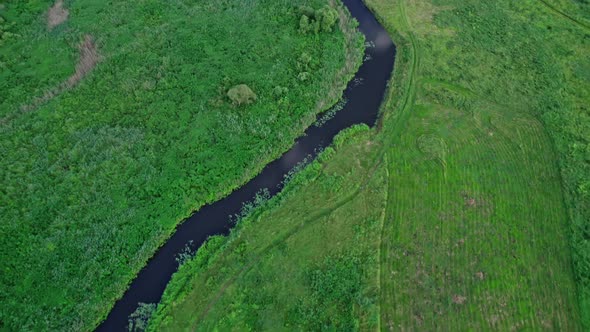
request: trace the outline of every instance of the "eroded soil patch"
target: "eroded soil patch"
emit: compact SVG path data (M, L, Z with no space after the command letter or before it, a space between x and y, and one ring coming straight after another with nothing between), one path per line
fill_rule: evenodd
M69 89L74 87L97 65L101 58L98 52L94 38L87 34L79 46L79 59L74 72L67 80L56 87L48 91L42 96L35 99L31 104L23 106L21 109L23 112L27 112L31 111Z
M69 15L69 11L63 6L63 0L58 0L49 10L47 14L47 26L50 31L55 27L61 24L67 20Z

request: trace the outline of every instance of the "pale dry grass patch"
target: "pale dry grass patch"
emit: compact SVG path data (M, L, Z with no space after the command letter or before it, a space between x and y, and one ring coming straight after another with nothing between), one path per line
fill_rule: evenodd
M437 27L434 23L434 16L439 12L452 9L452 6L437 6L428 1L416 0L407 0L407 6L408 10L411 14L415 33L420 36L433 35L437 35L452 36L455 32L451 29L444 29Z

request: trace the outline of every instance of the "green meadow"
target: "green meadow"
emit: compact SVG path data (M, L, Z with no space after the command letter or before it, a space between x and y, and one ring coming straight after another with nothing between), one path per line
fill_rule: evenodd
M346 131L314 162L295 175L278 197L261 201L228 237L214 237L177 271L149 322L149 330L408 330L556 330L573 331L590 329L590 153L590 60L590 8L586 1L552 0L496 1L456 0L369 0L365 1L388 30L398 47L396 65L377 129L358 126Z
M326 0L166 1L29 0L0 2L0 261L0 330L40 331L93 330L105 316L129 283L181 220L207 203L219 200L257 174L265 165L286 151L315 119L317 114L335 104L361 61L363 40L359 32L345 34L339 25L352 31L353 23L343 11L334 16L336 4ZM301 28L300 4L313 8L326 18Z

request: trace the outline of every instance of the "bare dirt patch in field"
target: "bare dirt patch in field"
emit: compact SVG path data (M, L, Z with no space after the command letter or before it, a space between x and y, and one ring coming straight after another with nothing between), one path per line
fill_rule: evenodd
M100 56L97 50L96 44L94 40L90 35L86 35L84 40L79 46L79 53L80 55L79 60L76 66L75 73L68 79L66 84L67 88L71 88L77 84L97 65L100 60Z
M63 0L58 0L49 10L47 14L47 26L50 31L55 27L59 25L67 20L69 15L69 11L63 7Z
M463 199L464 207L468 209L477 209L481 211L482 215L486 217L490 216L493 212L494 207L490 199L480 194L471 193L467 191L463 191L460 193Z
M465 296L459 295L453 295L452 302L453 300L453 303L461 305L465 303L467 299Z

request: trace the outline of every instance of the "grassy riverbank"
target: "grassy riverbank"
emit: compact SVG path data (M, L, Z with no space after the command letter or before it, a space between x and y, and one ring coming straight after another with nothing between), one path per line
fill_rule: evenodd
M335 103L361 60L362 41L359 35L345 36L341 30L326 23L300 32L301 13L296 6L306 5L318 10L330 4L325 0L227 2L220 0L197 2L143 0L138 2L56 1L43 0L0 3L0 202L0 220L2 273L0 279L0 330L92 330L107 313L137 272L182 219L206 203L220 199L258 173L263 166L281 154L315 119L315 115ZM254 103L232 103L226 92L240 84L246 84L256 96Z
M207 330L231 326L263 330L294 328L316 330L321 328L352 329L480 330L485 329L581 330L582 322L588 322L588 243L589 197L586 188L590 180L587 155L590 133L588 108L590 78L584 54L590 52L583 16L571 19L579 5L566 1L458 1L366 0L397 41L398 57L391 92L385 103L380 129L352 134L295 178L283 193L246 218L230 238L216 238L175 275L151 323L152 330Z

